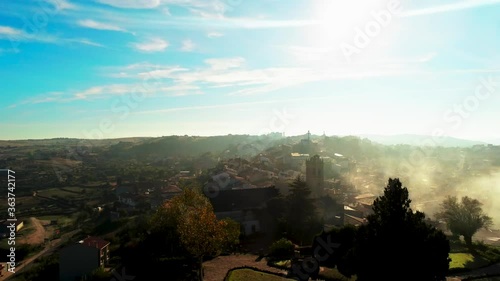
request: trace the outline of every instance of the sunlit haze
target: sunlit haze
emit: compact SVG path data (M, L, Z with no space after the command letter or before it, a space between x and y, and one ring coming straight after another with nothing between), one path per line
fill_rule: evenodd
M22 0L0 0L0 184L2 188L0 207L0 281L151 280L187 281L388 280L417 281L500 280L500 33L500 0Z

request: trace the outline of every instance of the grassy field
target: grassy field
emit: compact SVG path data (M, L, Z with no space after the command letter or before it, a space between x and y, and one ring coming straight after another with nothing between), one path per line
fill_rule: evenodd
M249 269L239 269L237 270L231 271L231 272L228 276L225 281L257 281L255 280L264 281L285 281L292 280L294 279L289 279L270 274L264 273Z

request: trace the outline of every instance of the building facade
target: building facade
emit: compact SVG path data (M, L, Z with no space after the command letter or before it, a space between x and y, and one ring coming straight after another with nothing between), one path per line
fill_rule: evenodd
M319 155L315 155L306 161L306 182L307 186L311 189L311 196L314 198L318 198L324 195L325 180L324 175L324 162Z
M59 269L60 281L69 281L80 280L83 276L88 276L96 269L105 267L109 261L109 245L110 243L102 239L95 237L90 237L62 249L59 255Z

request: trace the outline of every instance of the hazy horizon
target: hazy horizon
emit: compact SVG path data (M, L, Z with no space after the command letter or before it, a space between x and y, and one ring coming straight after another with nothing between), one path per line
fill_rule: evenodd
M401 144L405 145L422 146L465 147L470 147L474 145L500 145L500 139L488 139L482 140L457 138L445 136L446 137L437 138L430 135L398 134L377 135L373 134L345 135L332 135L311 133L311 137L315 138L324 136L329 137L358 137L361 139L367 139L373 142L385 145L396 145ZM67 137L63 136L46 138L7 139L0 139L0 141L6 142L25 141L37 141L61 139L97 140L116 140L141 138L150 139L163 138L175 136L180 136L207 138L213 137L236 136L260 136L265 137L265 134L231 134L209 135L190 135L172 134L174 135L150 136L121 136L109 138L89 138ZM306 138L308 133L304 134L290 135L283 135L284 138L295 138L299 137ZM280 132L272 132L275 134Z

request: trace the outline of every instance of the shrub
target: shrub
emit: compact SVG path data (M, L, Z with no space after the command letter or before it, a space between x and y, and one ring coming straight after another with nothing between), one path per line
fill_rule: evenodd
M289 240L283 238L277 241L276 241L270 246L269 251L269 256L278 259L288 259L293 256L294 252L294 247L293 243Z

